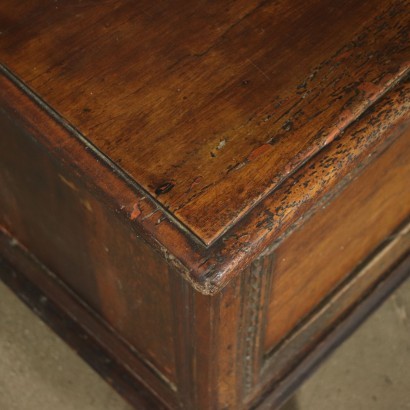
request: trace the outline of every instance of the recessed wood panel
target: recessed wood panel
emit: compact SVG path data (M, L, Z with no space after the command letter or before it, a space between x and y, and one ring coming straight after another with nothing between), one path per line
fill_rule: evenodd
M328 294L388 236L403 222L410 212L410 134L407 130L398 140L376 159L335 199L328 205L317 211L304 225L283 241L275 253L275 264L268 310L265 340L265 351L269 351L295 327Z
M56 157L51 156L38 142L13 123L4 112L0 113L0 187L0 224L15 237L49 269L63 279L81 298L88 305L110 325L150 363L162 372L167 379L173 380L175 375L174 348L168 277L168 267L165 261L151 248L117 215L105 206L103 199L92 194L73 170L61 164Z

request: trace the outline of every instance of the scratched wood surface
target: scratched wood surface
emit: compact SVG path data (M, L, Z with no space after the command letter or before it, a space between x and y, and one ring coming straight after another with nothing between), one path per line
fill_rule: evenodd
M341 321L376 291L385 296L393 286L375 287L393 276L393 269L408 252L408 236L397 233L408 216L410 97L408 35L410 2L402 0L312 0L142 1L120 0L30 1L4 0L0 4L0 255L10 269L2 277L34 307L47 306L58 332L80 347L80 353L139 409L144 407L138 397L146 386L147 408L194 409L244 409L267 406L271 392L279 404L306 372L294 366L313 355L320 358L330 345L323 336L340 327ZM338 262L340 246L345 246L344 261Z
M330 205L321 209L298 230L284 240L275 252L274 278L269 303L265 342L266 351L271 350L282 339L342 281L362 263L410 215L410 185L406 175L410 175L410 128L356 179L349 184Z
M399 0L349 0L337 3L332 0L232 1L219 2L199 1L187 2L117 1L74 1L70 2L5 0L0 3L0 61L87 138L205 244L213 242L310 157L327 144L405 74L408 68L408 2Z

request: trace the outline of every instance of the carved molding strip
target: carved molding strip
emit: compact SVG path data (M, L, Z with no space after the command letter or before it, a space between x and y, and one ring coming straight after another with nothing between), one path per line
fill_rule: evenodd
M266 295L269 294L270 281L272 274L272 263L273 257L270 255L259 258L252 262L243 280L243 298L242 315L243 323L242 344L243 387L244 395L248 394L251 390L259 373L258 369L261 367L262 352L260 352L261 339L263 335L265 324Z

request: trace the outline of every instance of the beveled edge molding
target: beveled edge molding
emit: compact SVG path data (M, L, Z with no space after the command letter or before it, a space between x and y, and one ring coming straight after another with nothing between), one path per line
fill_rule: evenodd
M363 161L372 152L408 124L410 113L408 96L410 85L406 82L408 69L385 94L373 104L335 140L320 151L275 190L253 207L251 211L227 231L223 236L210 246L206 246L183 229L143 192L132 188L127 181L108 165L96 160L96 154L77 138L74 129L68 129L64 120L58 121L47 112L46 108L14 83L4 71L0 69L0 97L2 109L44 146L50 156L57 152L74 174L83 176L87 187L122 218L173 267L199 292L206 295L216 294L234 277L263 252L274 245L290 227L299 224L299 214L306 212L320 199L337 188L337 182ZM315 177L303 176L308 166L316 166L317 173ZM326 157L332 162L333 170L321 167L320 160ZM340 156L337 145L342 145L348 154ZM308 189L303 188L307 182ZM352 131L355 138L351 139Z
M61 126L71 135L83 144L86 149L112 172L117 175L126 182L129 187L136 191L140 196L148 199L155 204L153 209L158 210L175 225L195 242L203 244L201 238L199 237L170 212L153 196L147 191L133 178L112 160L100 150L74 126L49 105L17 76L0 61L0 72L42 109L55 121Z

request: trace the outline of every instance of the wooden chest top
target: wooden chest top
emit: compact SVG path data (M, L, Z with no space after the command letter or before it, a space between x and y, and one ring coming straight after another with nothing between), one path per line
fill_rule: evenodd
M76 137L82 147L123 180L134 196L125 200L102 171L95 171L95 179L116 197L118 208L150 235L163 252L205 292L212 292L226 283L233 270L274 240L301 214L307 201L325 193L335 179L360 159L372 131L358 127L356 142L334 150L331 157L340 159L339 168L322 162L322 171L308 176L308 168L304 164L341 134L406 76L409 66L408 36L409 10L408 1L392 0L374 1L352 0L337 2L332 0L234 1L215 2L201 1L59 1L26 2L7 0L0 3L0 58L4 75L33 96L45 110ZM397 93L383 122L384 126L406 113L404 94ZM297 190L288 191L295 181L299 183ZM62 149L69 147L59 136ZM375 120L373 130L381 124ZM3 79L2 93L7 89Z

